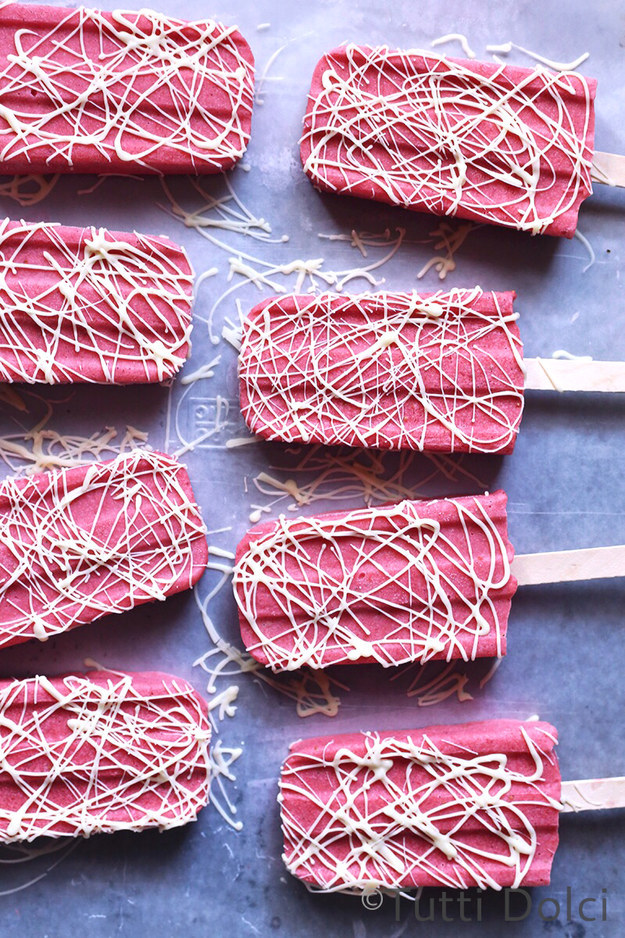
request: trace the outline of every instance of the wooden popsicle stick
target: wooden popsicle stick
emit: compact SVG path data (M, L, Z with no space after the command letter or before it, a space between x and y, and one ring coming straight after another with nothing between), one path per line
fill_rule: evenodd
M625 777L580 780L563 782L561 792L562 812L572 812L618 808L625 807Z
M517 578L519 585L531 585L571 581L596 579L625 576L625 545L603 547L520 555L515 557L511 565L513 575Z
M525 377L525 388L533 390L625 392L625 362L596 361L583 359L578 360L530 358L524 361Z
M593 164L591 172L591 177L593 181L613 186L625 187L625 156L621 155L595 151L593 158Z

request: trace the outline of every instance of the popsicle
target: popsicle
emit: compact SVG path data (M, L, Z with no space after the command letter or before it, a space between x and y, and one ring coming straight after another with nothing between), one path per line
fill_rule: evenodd
M0 382L56 383L89 382L121 384L159 382L172 377L183 366L190 349L193 272L184 249L165 238L108 231L102 228L74 228L48 223L15 222L7 220L0 222Z
M239 367L241 409L249 429L263 438L288 442L340 444L384 449L446 452L510 453L514 447L523 411L524 388L625 391L625 363L523 360L513 292L487 292L478 287L420 294L383 292L359 294L283 295L267 299L256 306L244 322Z
M327 892L370 892L378 888L401 889L428 886L499 888L548 884L557 843L562 781L554 748L558 734L552 725L540 721L494 720L453 726L434 726L412 731L355 733L297 741L292 745L281 771L279 796L286 868L310 887Z
M275 670L292 670L306 665L321 669L331 664L376 661L386 666L412 661L505 655L507 622L516 582L510 571L514 551L507 538L506 496L501 490L490 495L427 501L407 501L379 508L367 508L265 522L249 530L237 548L233 583L244 645L255 658Z
M185 468L172 457L159 453L135 449L110 461L37 474L27 478L8 478L0 483L0 648L35 638L41 641L77 626L191 588L203 573L207 560L205 529Z
M592 193L595 80L572 72L555 73L542 67L528 68L448 58L426 51L346 45L327 52L315 67L304 121L300 152L304 170L318 190L367 198L418 211L492 223L536 234L574 236L581 202Z
M305 666L318 669L337 664L376 662L386 667L433 660L464 660L505 655L511 601L518 585L625 576L625 545L515 556L507 536L506 494L500 490L487 495L415 501L301 517L281 517L253 526L237 547L233 584L243 642L252 657L275 671L293 670Z
M242 155L249 141L253 101L254 61L250 48L237 29L210 20L188 22L148 10L107 12L80 7L76 9L5 2L0 9L0 173L216 173L230 168Z
M110 670L50 678L44 676L0 682L0 747L3 755L0 770L0 842L31 841L42 835L54 838L129 830L137 832L154 826L164 830L192 822L208 800L210 780L209 743L211 733L206 703L183 678L156 672L125 674Z

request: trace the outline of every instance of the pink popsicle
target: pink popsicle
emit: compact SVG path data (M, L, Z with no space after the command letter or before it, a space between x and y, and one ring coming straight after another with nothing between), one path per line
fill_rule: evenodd
M157 672L126 674L107 670L52 678L42 677L0 682L0 737L3 759L0 774L0 842L30 841L41 835L54 837L81 836L125 830L139 831L151 827L166 829L192 822L208 800L210 779L209 747L210 733L206 703L184 679Z
M0 381L57 383L90 382L122 384L156 382L172 377L184 364L190 349L193 272L184 250L166 238L88 228L74 228L47 223L4 222L0 223Z
M244 153L249 140L253 102L254 60L248 44L236 29L212 21L186 22L148 10L103 12L95 10L8 3L0 8L0 173L218 173L231 167Z
M507 536L506 495L501 490L490 495L406 502L385 506L268 521L252 528L238 545L233 582L243 642L255 659L277 671L308 667L323 668L332 664L377 662L387 667L436 659L471 658L505 655L508 617L517 582L509 570L514 553Z
M207 558L205 528L185 468L170 456L136 449L111 461L44 473L23 479L7 478L0 485L0 648L35 638L41 640L112 613L118 613L149 601L162 599L193 586L205 569Z
M386 449L409 449L448 452L510 452L514 446L523 410L522 348L513 307L514 293L489 293L477 288L429 294L401 293L272 297L256 306L245 321L239 364L241 408L248 427L263 438L293 442L341 444Z
M324 891L368 892L380 887L407 888L430 886L497 888L547 884L557 844L561 781L555 750L557 732L549 723L494 720L453 726L435 726L413 731L362 733L302 740L293 744L281 771L280 794L285 863L290 872L311 886Z
M532 69L442 57L431 52L393 50L347 45L329 51L318 63L313 75L301 142L301 157L305 171L317 189L372 199L418 211L498 224L536 234L574 236L580 203L591 193L591 168L594 139L594 102L596 81L571 72L556 73L539 66Z

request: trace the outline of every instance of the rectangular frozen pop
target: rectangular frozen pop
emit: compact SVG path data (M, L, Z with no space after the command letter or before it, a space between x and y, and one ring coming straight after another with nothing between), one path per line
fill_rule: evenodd
M205 529L186 469L171 456L137 449L109 461L33 475L28 478L6 478L0 485L0 648L35 638L43 641L51 636L111 614L191 588L203 573L207 560Z
M48 223L15 222L7 220L0 222L0 381L54 384L80 382L127 384L157 382L173 377L186 361L190 348L193 272L184 249L164 237L115 232L100 228L77 228Z
M275 671L294 670L306 666L318 669L337 664L378 663L386 667L433 660L471 659L505 655L509 609L517 586L625 577L625 544L516 555L508 539L505 492L497 491L491 494L430 500L417 500L303 517L285 516L253 526L237 546L233 585L243 643L254 658Z
M198 173L216 173L228 169L243 155L249 141L253 100L254 62L251 50L237 29L210 20L188 22L148 10L107 12L79 7L75 9L5 2L0 9L0 173Z
M511 572L513 550L507 535L506 495L500 490L492 494L451 499L404 501L393 505L327 513L311 517L284 517L257 525L248 532L237 548L233 582L243 643L255 659L277 671L297 669L305 665L320 669L333 664L377 662L386 666L437 659L470 658L505 655L508 617L517 582Z
M157 672L125 674L107 670L52 678L42 677L0 682L0 842L31 841L42 835L50 837L86 836L123 830L140 831L154 826L164 830L192 822L208 800L210 780L209 743L211 734L206 703L184 679Z
M380 201L422 212L492 223L536 234L574 236L580 204L592 192L591 179L596 81L573 72L553 72L542 67L528 68L448 58L429 52L347 44L325 54L315 67L304 122L300 153L305 171L317 189Z
M289 871L310 887L327 892L369 892L381 888L413 888L423 886L499 888L547 884L558 841L561 781L555 750L558 734L552 725L540 721L494 720L453 726L434 726L413 731L356 733L303 740L294 743L282 768L279 796L284 843L283 858Z
M265 438L293 442L340 444L387 449L409 449L448 452L509 453L513 449L522 415L524 382L522 347L513 305L514 292L488 293L478 288L429 294L399 293L292 295L273 297L257 305L245 320L239 364L240 392L242 414L251 431Z

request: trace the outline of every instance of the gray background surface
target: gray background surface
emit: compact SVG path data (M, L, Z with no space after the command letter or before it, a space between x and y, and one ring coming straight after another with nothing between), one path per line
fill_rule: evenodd
M480 689L485 663L464 667L472 699L459 701L456 694L428 709L406 693L415 671L396 680L375 667L348 668L334 674L346 684L337 717L298 718L293 701L249 674L219 678L217 690L238 684L237 712L218 724L223 746L244 746L226 788L244 828L236 833L210 805L193 827L164 834L102 836L25 862L0 866L0 934L60 937L84 928L91 936L127 935L396 936L414 933L480 935L619 936L625 924L625 814L565 816L550 888L532 890L533 910L522 922L503 924L503 899L494 893L483 898L483 922L462 923L456 906L448 908L455 924L444 923L439 906L435 923L420 926L409 903L368 911L357 898L311 895L283 870L275 782L289 742L300 736L368 728L409 727L490 717L539 714L559 727L563 778L625 774L623 737L624 579L602 582L522 589L514 600L507 657L490 682ZM208 542L230 551L249 524L250 506L273 501L256 490L253 479L263 470L285 480L304 454L266 443L225 450L225 440L243 434L236 411L236 353L225 341L212 345L204 319L227 288L238 287L217 306L214 331L219 335L225 317L237 320L236 297L245 310L269 292L227 277L229 260L241 251L277 266L299 258L325 258L325 269L345 270L364 261L348 242L319 240L318 234L406 228L408 242L376 274L388 289L415 288L417 271L432 257L433 218L316 193L300 171L297 144L310 76L321 52L344 40L421 47L448 31L465 33L478 57L486 57L485 44L512 41L565 62L590 51L582 71L598 78L596 148L624 154L625 16L616 0L597 3L507 0L492 4L454 0L384 4L366 0L296 3L237 0L208 9L203 3L162 0L160 10L190 19L208 15L239 25L255 52L259 76L274 52L281 48L262 90L244 170L229 175L236 193L253 214L269 221L275 238L288 233L289 243L262 243L238 233L215 231L226 251L173 220L157 206L167 202L159 181L110 179L92 193L79 195L94 179L63 178L46 199L26 209L3 197L1 210L10 216L164 233L186 245L197 273L218 267L198 293L191 372L219 353L222 358L212 379L172 388L45 390L24 393L28 414L2 405L0 435L27 431L52 407L47 428L86 435L127 424L149 431L150 445L174 452L204 431L203 418L220 395L233 401L227 427L184 456L211 535ZM402 478L417 494L454 494L501 486L509 492L510 534L518 552L625 543L625 396L530 394L516 451L511 457L456 460L450 478L421 456L411 461ZM516 290L526 354L550 356L557 348L599 359L625 359L624 250L625 192L601 187L582 207L579 227L597 255L591 268L584 245L483 227L471 230L444 285ZM83 669L86 657L118 669L160 668L181 674L205 692L209 677L193 662L212 647L193 597L189 594L81 629L42 645L32 643L1 653L1 676ZM209 605L210 617L225 639L237 643L238 628L228 583ZM582 923L576 907L580 899L602 895L607 895L607 922ZM536 907L547 896L563 904L558 920L545 924ZM172 186L190 210L201 206L185 179ZM220 574L210 570L197 588L204 600ZM222 180L203 180L207 193L224 194ZM566 887L573 893L573 921L566 921ZM400 466L397 455L382 460L389 476ZM435 290L440 283L432 269L420 283ZM363 504L354 488L351 495L333 505ZM276 274L273 280L292 290L295 278ZM271 512L292 510L292 499L282 498ZM385 250L373 248L366 262L383 257ZM442 47L450 55L462 54L455 43ZM532 64L517 51L509 62ZM328 507L322 500L303 511ZM476 916L475 893L468 914Z

